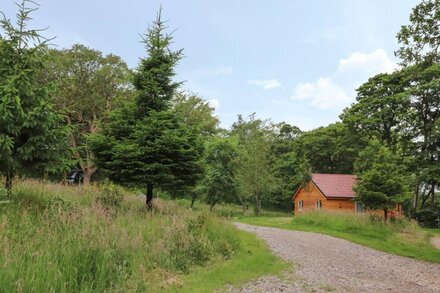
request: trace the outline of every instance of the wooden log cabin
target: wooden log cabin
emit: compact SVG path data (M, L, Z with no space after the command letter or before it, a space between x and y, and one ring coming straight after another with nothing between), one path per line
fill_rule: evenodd
M309 211L323 210L332 211L363 212L364 210L362 203L356 200L356 194L353 189L353 188L356 183L356 175L340 174L326 174L314 173L311 180L300 186L292 197L295 215L298 215L304 212ZM394 210L390 210L389 214L393 215L397 215L401 214L401 206L399 203ZM369 211L371 212L380 214L379 211Z
M302 212L319 210L336 211L361 212L364 210L362 203L356 200L356 195L353 189L356 182L356 175L338 174L327 174L313 173L310 181L300 186L293 196L292 199L294 203L294 211L295 215L301 214ZM399 204L394 211L390 213L401 213L401 208Z
M355 175L335 174L325 174L313 173L310 181L300 186L293 196L295 215L305 211L318 210L356 211L357 206L361 210L361 205L356 203L354 200L355 196L353 189L356 179Z

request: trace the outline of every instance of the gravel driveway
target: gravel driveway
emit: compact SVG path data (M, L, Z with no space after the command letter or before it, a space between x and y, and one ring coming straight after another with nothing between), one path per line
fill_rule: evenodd
M293 264L293 271L283 278L269 276L250 283L239 289L235 288L228 288L232 292L366 292L440 292L440 265L411 259L382 252L346 241L342 239L316 233L286 230L276 228L258 227L240 223L235 223L238 228L255 233L261 238L265 240L274 253Z

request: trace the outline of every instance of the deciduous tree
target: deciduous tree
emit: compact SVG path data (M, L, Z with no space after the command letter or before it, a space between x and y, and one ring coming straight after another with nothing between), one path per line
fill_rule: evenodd
M403 66L412 64L425 63L431 64L440 62L440 0L424 0L414 8L410 16L410 23L407 25L403 25L397 36L398 41L401 46L395 54L402 59Z
M211 211L216 204L227 201L233 201L237 193L237 185L235 175L236 170L237 148L236 144L229 138L217 138L208 143L205 157L207 169L205 177L202 182L201 186L207 203L210 205Z
M300 157L305 157L309 163L313 172L330 173L344 173L349 174L353 172L353 165L359 150L364 144L361 138L350 132L344 124L340 123L334 123L325 127L321 127L311 131L303 133L300 138L296 141L296 155Z
M381 209L384 213L384 220L387 220L388 211L393 208L398 204L403 202L408 195L409 188L408 187L409 178L405 174L404 169L399 163L402 159L386 147L382 145L379 141L374 140L360 153L356 163L355 169L357 177L357 181L355 188L357 199L363 203L368 208L374 210Z
M197 131L204 137L209 137L214 135L218 133L219 118L214 115L215 108L210 105L208 101L206 101L200 97L195 94L186 92L180 92L175 95L173 102L173 109L182 117L184 122L191 128Z
M340 116L344 123L354 131L370 139L376 138L380 140L389 147L395 147L402 137L401 133L405 130L405 118L409 113L409 107L410 101L409 96L406 90L409 84L409 80L407 76L404 72L395 72L390 74L382 73L371 78L357 89L356 103L344 110L343 114Z
M410 113L406 118L411 129L412 140L415 146L413 155L415 160L415 169L418 183L416 187L415 201L417 202L419 193L421 190L422 202L421 206L423 207L428 199L431 199L430 205L434 208L436 190L440 181L440 134L439 130L440 116L440 64L435 64L430 66L420 65L410 67L405 70L410 78L411 84L407 91L410 97ZM415 207L419 206L415 203Z
M104 57L101 52L88 48L83 45L76 44L71 49L57 50L49 50L48 58L42 78L44 82L53 82L57 90L53 96L53 101L59 111L63 111L67 124L73 130L70 136L70 143L73 149L77 163L84 173L84 182L86 186L97 169L93 155L87 142L87 137L99 131L99 123L107 118L111 110L124 99L131 98L133 94L130 82L130 72L125 62L119 57L111 54Z
M259 217L263 200L271 195L277 184L277 178L274 176L271 163L271 152L268 129L264 122L251 115L248 121L239 116L238 120L233 126L232 134L237 137L239 145L239 153L237 161L237 171L236 175L241 201L244 207L248 199L253 199L255 203L255 213Z

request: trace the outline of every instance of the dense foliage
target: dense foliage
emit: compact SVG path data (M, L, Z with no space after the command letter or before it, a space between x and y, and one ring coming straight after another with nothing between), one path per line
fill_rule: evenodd
M84 184L87 185L97 170L93 152L87 142L88 136L99 132L99 123L107 119L110 112L120 103L124 100L131 98L132 90L129 82L130 78L130 72L125 62L119 57L111 54L104 57L101 52L77 44L68 49L60 50L50 49L46 55L47 59L42 77L42 83L54 83L55 91L51 98L57 110L64 114L65 122L71 129L69 139L74 151L76 165L84 172Z
M62 122L62 116L55 111L50 99L52 88L50 84L40 84L39 75L44 68L44 54L47 48L46 43L37 30L27 29L27 22L30 18L29 14L34 10L26 7L26 0L19 5L16 26L9 19L3 18L0 22L3 32L0 36L0 175L6 176L6 188L10 194L12 186L12 179L16 174L41 175L50 172L64 169L69 163L69 146L66 141L69 130Z
M372 141L359 155L355 165L358 176L355 188L357 200L361 201L367 209L375 210L382 209L384 212L384 218L387 219L388 211L396 207L400 203L404 202L408 192L409 178L405 177L404 169L400 163L400 157L391 152L387 147L380 144L379 141Z

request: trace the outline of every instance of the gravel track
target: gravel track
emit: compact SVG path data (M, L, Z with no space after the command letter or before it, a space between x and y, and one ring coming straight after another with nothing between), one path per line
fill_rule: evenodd
M432 245L437 248L440 249L440 237L434 237L430 240L432 241Z
M315 233L254 226L240 223L236 223L237 228L255 233L266 242L275 254L293 264L293 271L282 278L271 276L263 277L238 289L232 287L227 291L234 292L440 292L440 265L436 264L393 255L362 246L342 239Z

